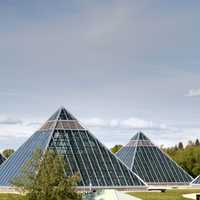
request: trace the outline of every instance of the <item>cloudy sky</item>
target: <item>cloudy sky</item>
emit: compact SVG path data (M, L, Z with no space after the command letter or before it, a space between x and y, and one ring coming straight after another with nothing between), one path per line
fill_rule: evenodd
M109 146L120 143L125 144L137 131L142 130L157 144L168 146L173 145L180 141L186 142L192 139L200 138L200 23L200 1L187 1L131 0L115 1L107 0L96 1L60 0L0 0L0 150L8 147L17 148L61 105L66 107L90 129L104 143Z

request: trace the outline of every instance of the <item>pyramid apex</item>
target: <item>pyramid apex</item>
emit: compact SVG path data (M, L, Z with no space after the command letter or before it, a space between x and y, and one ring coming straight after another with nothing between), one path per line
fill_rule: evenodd
M141 131L137 132L131 139L132 140L149 140L149 138Z
M136 133L139 135L146 135L141 131L140 131Z
M68 111L66 109L64 106L60 106L56 112L48 119L48 121L63 120L76 120L74 116Z
M65 106L61 105L59 108L61 111L62 109L66 110Z

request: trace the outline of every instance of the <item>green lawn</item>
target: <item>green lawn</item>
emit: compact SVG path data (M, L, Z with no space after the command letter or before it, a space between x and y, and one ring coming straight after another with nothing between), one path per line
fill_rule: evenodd
M187 200L181 196L184 194L195 193L200 193L200 189L186 189L182 190L180 189L178 190L169 190L164 193L158 192L136 192L128 193L134 196L138 197L144 200ZM23 196L12 194L0 194L0 200L22 200L24 199Z
M200 189L180 189L178 190L169 190L164 193L158 192L136 192L128 193L136 197L140 198L144 200L187 200L181 196L184 194L195 193L200 193Z
M23 196L12 194L0 194L0 200L23 200L24 199Z

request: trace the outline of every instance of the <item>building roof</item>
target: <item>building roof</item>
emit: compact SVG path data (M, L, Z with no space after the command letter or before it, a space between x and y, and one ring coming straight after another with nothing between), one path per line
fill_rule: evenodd
M145 183L113 154L87 129L69 112L65 108L61 107L47 120L41 128L37 131L0 167L0 185L6 186L11 184L11 180L15 177L19 176L22 168L27 161L30 160L34 150L39 148L43 150L50 149L56 150L60 154L64 155L65 159L69 166L69 176L78 173L79 171L81 179L79 185L81 187L91 187L89 186L98 187L146 187Z
M143 132L139 132L133 137L132 137L128 144L120 149L116 154L116 156L149 185L160 185L158 184L165 185L187 185L194 179L185 171L174 161L164 152L158 147L152 143L152 142Z

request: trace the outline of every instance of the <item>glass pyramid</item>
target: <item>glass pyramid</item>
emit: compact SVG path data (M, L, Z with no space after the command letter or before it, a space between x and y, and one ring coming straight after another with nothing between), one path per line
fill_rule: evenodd
M11 157L0 166L0 186L9 186L13 178L19 176L23 165L28 160L30 160L33 152L36 148L44 149L52 149L63 155L70 168L69 175L79 172L81 179L79 185L80 188L86 188L92 186L96 188L100 187L103 188L109 188L118 187L122 188L133 187L137 188L146 187L146 184L134 173L126 166L87 130L87 129L83 127L77 119L64 108L62 107L52 115L47 122L24 143Z
M179 166L166 154L162 150L156 146L141 132L139 132L130 140L128 144L120 149L115 155L134 172L140 177L149 185L187 185L194 179Z
M194 179L191 183L191 185L200 185L200 175Z

